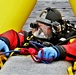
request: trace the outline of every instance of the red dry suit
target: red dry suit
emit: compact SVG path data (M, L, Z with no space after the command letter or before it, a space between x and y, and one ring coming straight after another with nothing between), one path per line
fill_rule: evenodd
M66 50L66 56L65 60L72 61L70 60L74 60L75 62L76 58L76 38L72 38L74 39L70 39L68 43L66 44L68 45L63 45L63 46Z
M60 55L58 59L57 57L57 60L61 60L74 61L76 60L76 38L71 38L73 39L70 39L68 43L63 45L60 45L56 46L59 50L60 51Z
M18 33L17 32L13 30L8 30L10 31L4 32L4 33L0 35L0 40L2 40L8 45L9 49L14 49L14 48L23 46L24 40L24 31L22 31Z
M27 35L25 31L22 31L18 33L17 32L13 30L10 30L0 35L0 40L2 40L8 45L9 49L13 49L17 47L22 47L25 41L25 37L27 37ZM60 58L58 59L64 59L69 61L72 60L76 60L76 39L74 39L74 41L73 39L71 43L70 41L65 45L60 45L56 47L60 50Z

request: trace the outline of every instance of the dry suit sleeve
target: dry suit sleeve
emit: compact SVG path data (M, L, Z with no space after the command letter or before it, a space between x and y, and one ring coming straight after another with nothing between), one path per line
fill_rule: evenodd
M9 49L14 49L14 48L22 46L24 41L24 32L23 31L18 33L16 31L12 30L9 30L1 34L0 35L0 40L2 40L8 45Z

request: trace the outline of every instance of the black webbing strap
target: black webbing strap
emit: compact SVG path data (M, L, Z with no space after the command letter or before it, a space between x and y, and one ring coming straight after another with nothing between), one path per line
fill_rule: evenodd
M67 56L71 58L76 59L76 56L75 56L71 54L67 53Z

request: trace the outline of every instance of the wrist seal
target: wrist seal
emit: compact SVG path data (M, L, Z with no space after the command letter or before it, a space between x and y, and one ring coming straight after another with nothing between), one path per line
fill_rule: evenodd
M8 39L4 37L0 37L0 40L4 41L8 46L9 48L10 43Z
M56 46L59 50L60 51L60 55L58 59L58 60L62 60L65 59L66 55L66 51L64 47L62 46Z

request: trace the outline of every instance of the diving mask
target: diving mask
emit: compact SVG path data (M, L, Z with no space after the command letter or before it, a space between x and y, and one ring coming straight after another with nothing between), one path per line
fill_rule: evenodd
M52 28L49 26L42 24L40 24L37 29L33 34L34 36L39 38L48 39L52 37Z

